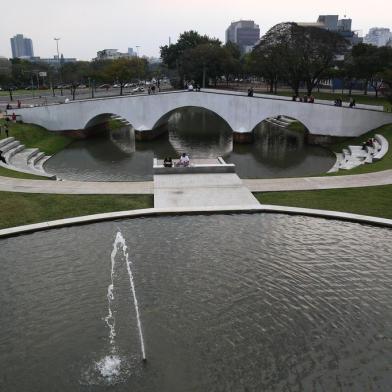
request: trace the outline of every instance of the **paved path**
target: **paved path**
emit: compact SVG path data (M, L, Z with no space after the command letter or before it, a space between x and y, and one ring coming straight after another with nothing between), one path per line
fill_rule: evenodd
M154 175L154 208L200 207L237 206L247 207L258 206L259 202L243 184L237 174L233 173L210 173L206 174L170 174Z
M0 177L0 191L35 193L62 194L153 194L153 181L141 182L94 182L72 181L33 180L9 178L10 177Z
M33 180L9 178L0 176L0 191L36 193L67 194L154 194L154 184L152 181L140 182L89 182L67 181ZM364 174L340 176L316 177L293 178L271 179L254 179L243 180L243 184L252 192L258 192L308 190L346 188L386 185L392 184L392 170Z
M246 186L253 192L289 191L309 190L328 189L349 188L373 186L388 185L392 184L392 170L385 170L385 171L363 174L336 176L314 177L293 178L271 179L244 179L243 181Z

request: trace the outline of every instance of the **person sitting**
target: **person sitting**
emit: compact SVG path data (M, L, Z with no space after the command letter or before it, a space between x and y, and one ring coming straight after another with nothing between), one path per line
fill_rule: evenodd
M164 167L172 167L173 165L172 158L170 157L166 158L168 157L165 157L163 163Z
M192 84L189 84L188 87L188 91L194 91L194 88Z
M184 167L188 167L190 163L190 160L187 154L185 153L183 153L180 158L179 161L176 166Z
M314 96L311 95L309 98L309 103L314 103L315 99Z

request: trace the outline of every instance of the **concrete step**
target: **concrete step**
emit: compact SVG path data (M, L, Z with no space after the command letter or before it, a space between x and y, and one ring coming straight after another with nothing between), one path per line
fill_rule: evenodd
M14 141L16 139L13 137L10 137L0 140L0 149L1 151L2 147L9 143Z
M37 162L46 155L42 152L39 152L39 153L35 155L31 158L29 159L28 163L28 167L32 169L33 170L38 170L36 166L35 162Z
M334 165L333 164L332 168L327 172L330 173L338 172L339 170L340 165L343 159L343 154L341 153L335 153L336 157L336 161Z
M19 145L3 154L3 156L5 159L7 163L9 163L11 158L16 154L24 150L25 148L25 146L20 144L21 145Z
M39 152L35 154L28 159L28 163L30 167L34 167L37 161L38 161L45 156L45 153L38 151Z
M20 143L20 142L15 140L5 144L1 149L3 157L5 153L11 150L21 144Z
M53 156L46 156L45 154L45 156L38 160L35 164L36 171L37 170L38 170L43 173L46 173L48 175L50 175L50 173L47 173L45 169L44 167L45 163Z

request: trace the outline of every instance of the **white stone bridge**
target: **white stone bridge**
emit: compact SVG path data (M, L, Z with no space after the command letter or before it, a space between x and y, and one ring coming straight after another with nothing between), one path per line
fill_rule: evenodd
M171 112L184 107L197 107L206 109L213 112L222 118L233 130L235 141L249 141L256 126L265 119L282 115L294 118L301 122L308 130L311 135L321 135L331 137L354 137L385 124L392 123L392 114L381 111L379 107L375 107L360 105L356 108L338 107L327 101L317 101L313 104L292 101L291 98L257 94L253 97L248 97L243 93L208 89L201 92L176 91L151 95L131 95L74 101L67 103L10 110L8 114L16 113L26 123L32 123L40 125L52 131L85 131L108 120L113 115L120 116L129 122L135 129L137 138L142 139L152 138L159 133L158 128L169 116Z

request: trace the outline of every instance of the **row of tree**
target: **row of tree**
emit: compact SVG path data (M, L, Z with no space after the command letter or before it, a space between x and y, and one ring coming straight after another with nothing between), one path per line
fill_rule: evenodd
M338 33L311 26L301 26L295 23L281 23L270 29L263 37L251 53L242 56L237 46L231 43L224 45L217 39L199 35L196 31L183 32L176 44L161 47L161 57L164 63L169 69L176 70L181 84L186 80L193 80L202 85L203 81L210 80L215 84L217 80L223 76L228 83L230 79L258 76L268 83L271 92L276 92L278 82L288 85L293 89L293 93L298 95L300 86L305 86L309 95L322 81L338 78L351 90L355 84L363 83L365 95L370 85L378 96L381 86L384 93L388 95L392 89L392 48L388 47L378 48L372 45L360 44L350 48L348 42Z
M36 63L25 60L17 59L12 59L9 72L5 73L0 73L0 86L7 89L24 88L32 86L36 88L40 85L53 88L63 85L69 85L72 89L81 84L89 85L93 82L97 85L104 83L118 83L121 88L121 95L124 84L146 78L151 73L146 59L137 57L123 58L111 61L107 60L87 62L88 61L80 61L73 63L67 63L63 64L59 67L54 67L44 63ZM45 77L39 76L43 73L47 74Z

